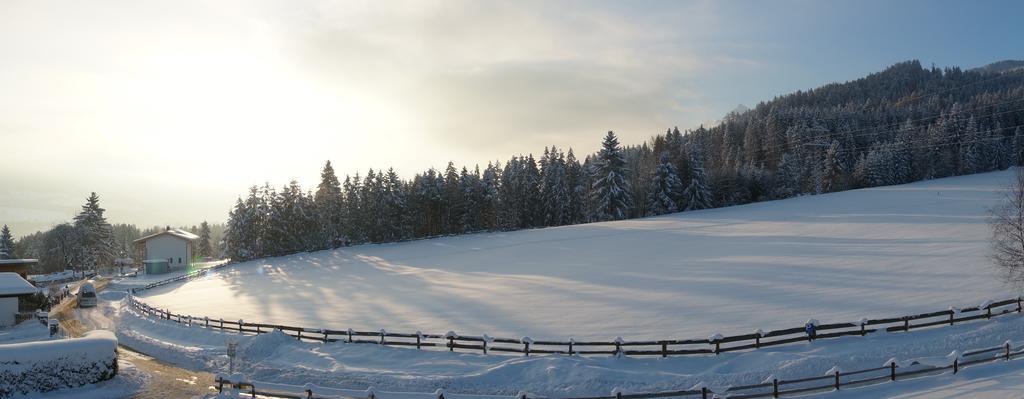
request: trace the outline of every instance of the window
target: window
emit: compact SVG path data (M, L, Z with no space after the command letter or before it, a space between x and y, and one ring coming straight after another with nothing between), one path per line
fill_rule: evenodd
M178 261L179 264L182 263L182 260L179 256Z

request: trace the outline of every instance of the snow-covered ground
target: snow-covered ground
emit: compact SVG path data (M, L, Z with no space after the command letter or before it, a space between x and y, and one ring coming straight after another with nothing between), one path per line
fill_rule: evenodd
M55 339L59 339L61 337L51 338L48 327L37 320L33 320L24 321L14 326L5 328L0 328L0 345Z
M95 274L95 272L91 270L87 271L82 271L66 270L64 271L40 275L30 275L29 280L37 284L51 283L57 281L70 281L82 278L83 274L91 276Z
M987 209L998 202L1013 172L1006 171L633 220L356 247L246 262L224 268L202 279L142 292L145 302L180 313L319 328L442 333L451 330L464 334L546 339L585 338L603 339L702 338L716 332L737 333L798 326L811 317L828 323L940 310L950 306L969 306L1019 294L1000 283L986 258L988 247Z
M905 363L912 359L942 357L954 350L965 350L997 346L1008 340L1024 344L1024 315L1013 314L994 319L904 333L890 333L795 344L744 352L717 355L661 358L552 356L526 357L428 351L363 344L301 342L279 333L245 336L197 326L189 327L174 322L141 317L122 302L123 293L107 292L102 294L99 308L84 311L83 318L96 327L114 328L121 343L148 355L189 368L214 372L227 372L226 342L239 341L238 370L257 382L300 386L309 383L332 388L363 389L371 386L377 391L432 392L440 387L451 393L496 394L513 395L520 391L549 396L586 395L606 395L615 387L631 392L688 389L701 381L713 386L759 383L770 375L783 379L822 375L835 365L845 370L873 368L894 357ZM1024 368L1024 360L1017 360L1009 367Z

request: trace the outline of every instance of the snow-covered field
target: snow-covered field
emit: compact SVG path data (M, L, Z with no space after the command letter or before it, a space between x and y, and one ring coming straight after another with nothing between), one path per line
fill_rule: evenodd
M798 326L811 317L828 323L936 310L1018 295L999 281L985 257L988 249L987 209L997 203L1013 172L1006 171L633 220L356 247L246 262L222 269L203 279L142 292L144 302L180 313L320 328L463 333L540 339L591 338L599 339L702 338L716 332L737 333Z
M122 302L123 294L107 291L101 295L101 307L82 312L86 322L95 328L114 328L121 343L148 355L189 368L214 372L227 372L226 341L239 341L238 369L250 379L262 383L285 384L300 387L307 383L333 388L362 389L372 387L377 391L432 392L440 387L451 393L494 394L513 395L520 391L553 397L568 396L605 395L616 387L631 392L688 389L701 381L714 387L761 382L770 375L783 379L822 375L833 366L851 370L879 367L888 359L895 358L905 365L912 359L942 357L954 350L964 350L997 346L1008 340L1024 344L1024 316L1013 314L994 319L903 333L878 334L780 346L752 351L716 355L661 358L553 356L526 357L428 351L363 344L299 342L281 333L246 336L198 326L190 327L169 321L142 317ZM935 381L906 386L943 386L952 382L951 378L940 376ZM871 394L873 388L864 388L859 395L842 397L886 397ZM1013 370L1024 368L1024 359L1006 364ZM896 386L885 392L913 392Z

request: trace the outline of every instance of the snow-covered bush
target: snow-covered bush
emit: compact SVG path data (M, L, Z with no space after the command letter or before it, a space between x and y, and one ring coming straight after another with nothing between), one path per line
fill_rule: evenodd
M43 392L95 383L112 378L117 374L117 339L111 331L96 330L88 333L82 338L63 340L42 341L5 345L0 345L0 398L9 397L16 394L25 395L31 392Z

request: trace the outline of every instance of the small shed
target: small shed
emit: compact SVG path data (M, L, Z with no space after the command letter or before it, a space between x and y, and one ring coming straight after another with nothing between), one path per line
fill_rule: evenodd
M14 326L19 309L18 302L19 297L29 296L35 294L38 289L16 273L8 272L0 272L0 327Z

